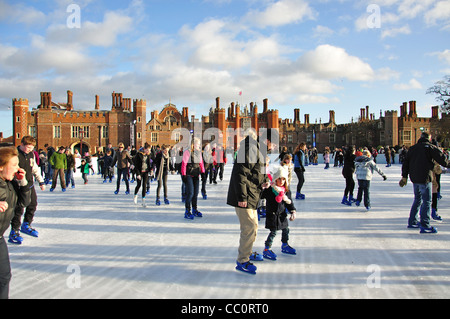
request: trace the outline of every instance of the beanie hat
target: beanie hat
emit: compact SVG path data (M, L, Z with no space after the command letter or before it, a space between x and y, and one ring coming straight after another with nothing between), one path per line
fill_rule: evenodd
M289 175L287 168L283 166L279 166L275 168L274 169L272 173L272 179L274 183L278 178L284 178L287 184Z

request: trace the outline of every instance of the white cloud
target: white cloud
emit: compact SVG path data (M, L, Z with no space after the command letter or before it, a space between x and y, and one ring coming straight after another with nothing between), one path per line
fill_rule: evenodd
M2 0L0 3L0 20L8 20L6 21L17 23L17 22L28 25L39 25L43 24L46 20L46 15L42 11L38 10L33 7L22 4L10 4Z
M421 89L423 88L420 82L413 78L407 83L400 84L396 84L392 87L396 90L406 90Z
M374 79L374 72L370 65L364 62L357 57L349 55L344 49L330 45L320 45L314 50L308 52L298 59L299 64L302 69L322 78L331 79L340 79L345 78L354 81L369 81Z
M429 25L435 25L439 22L443 22L445 24L450 25L450 2L446 0L444 1L440 1L436 3L434 7L425 14L425 22Z
M277 27L300 22L306 19L312 20L316 18L317 14L309 5L307 1L303 0L279 0L269 5L264 11L254 10L248 13L244 20L259 27L265 28L266 27Z
M436 52L429 54L432 56L436 56L445 63L449 65L450 65L450 49L448 49L441 52Z
M53 25L49 27L47 37L49 41L57 43L75 43L86 46L90 46L109 47L116 44L118 35L130 32L132 30L133 20L131 17L114 12L106 12L102 22L98 23L82 20L81 28L77 29L75 28L71 29L64 25Z
M406 26L395 28L387 28L383 29L381 36L382 39L389 37L395 37L401 34L403 34L407 35L411 34L411 30L409 26L410 25L404 25Z
M321 38L326 37L332 36L335 32L335 31L328 27L320 25L319 25L315 27L313 31L313 37Z

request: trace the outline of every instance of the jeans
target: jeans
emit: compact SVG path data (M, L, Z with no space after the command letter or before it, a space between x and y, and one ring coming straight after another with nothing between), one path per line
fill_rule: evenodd
M358 180L358 188L357 201L360 202L362 201L363 194L364 196L364 206L367 208L371 207L370 206L370 180Z
M72 186L75 186L75 183L73 175L73 169L70 169L70 168L66 170L65 176L66 186L68 187L71 182Z
M195 177L190 176L186 176L185 182L186 190L186 195L185 208L190 211L191 207L191 204L193 209L197 209L197 201L199 189L199 176Z
M424 184L413 183L414 195L414 201L411 208L410 215L408 222L408 225L418 224L418 219L419 209L420 207L420 222L421 226L425 228L429 228L430 226L431 205L432 201L432 182Z
M265 246L269 248L271 247L274 239L276 237L277 231L276 229L272 229L274 230L270 230L270 232L265 242ZM287 245L289 238L289 228L287 227L283 229L282 230L282 237L281 239L282 243L286 243Z
M129 177L128 172L128 168L120 169L119 167L117 170L117 191L121 190L120 189L120 185L122 177L122 174L126 185L126 191L130 191L129 187L129 183L128 179Z

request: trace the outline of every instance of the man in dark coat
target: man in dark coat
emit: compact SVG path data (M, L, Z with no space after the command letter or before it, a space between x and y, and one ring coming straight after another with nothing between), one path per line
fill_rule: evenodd
M436 228L430 226L430 221L432 197L432 171L434 166L433 159L439 164L446 167L450 167L450 164L443 153L435 146L431 144L430 140L431 136L424 131L421 136L416 145L412 146L409 150L402 166L402 178L399 184L402 187L406 186L408 174L413 185L414 191L414 201L412 205L408 222L408 228L420 228L422 233L437 233ZM418 221L419 206L420 208L420 225Z
M256 267L249 261L252 254L253 245L256 239L258 227L257 205L262 189L270 186L265 167L267 151L275 148L279 140L277 130L270 129L263 133L262 138L258 138L256 132L251 130L249 134L241 143L231 175L227 199L227 204L231 206L235 207L236 213L239 219L241 232L240 237L240 243L238 251L237 265L236 269L249 273L256 274Z

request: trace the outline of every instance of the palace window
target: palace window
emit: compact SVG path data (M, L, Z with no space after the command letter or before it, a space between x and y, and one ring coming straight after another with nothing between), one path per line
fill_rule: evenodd
M53 138L61 138L61 126L54 126L53 129Z
M402 135L402 140L408 142L412 141L411 140L411 131L403 131L401 132L403 136Z
M329 143L335 143L336 136L334 135L336 134L329 134Z
M35 138L37 137L36 126L29 126L29 135Z
M90 136L90 127L88 126L72 126L72 138L89 138Z
M109 138L109 130L108 126L102 126L101 130L102 138Z

